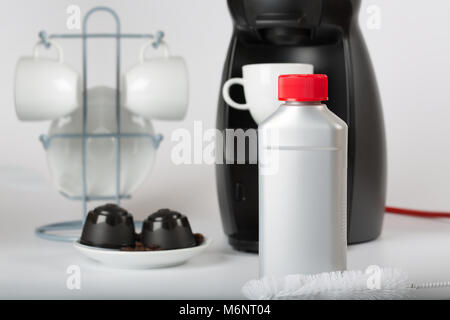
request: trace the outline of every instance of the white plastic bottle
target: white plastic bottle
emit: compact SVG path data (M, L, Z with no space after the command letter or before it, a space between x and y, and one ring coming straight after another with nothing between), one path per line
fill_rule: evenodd
M259 233L260 277L273 276L283 276L291 274L315 274L325 272L346 270L347 236L346 208L347 186L347 124L320 102L328 100L328 79L326 75L284 75L279 78L279 101L286 101L277 111L260 125L258 130L259 174Z

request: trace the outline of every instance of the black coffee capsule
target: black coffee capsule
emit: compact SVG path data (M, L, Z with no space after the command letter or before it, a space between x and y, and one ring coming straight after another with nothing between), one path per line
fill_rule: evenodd
M89 212L83 227L80 243L86 245L104 248L118 249L124 247L134 247L136 238L133 218L131 214L124 209L114 204L105 204L107 205L100 206Z
M171 249L178 249L196 246L196 242L187 217L178 212L167 209L161 209L150 215L143 223L141 236L141 240L144 246L158 246L161 248L166 250Z

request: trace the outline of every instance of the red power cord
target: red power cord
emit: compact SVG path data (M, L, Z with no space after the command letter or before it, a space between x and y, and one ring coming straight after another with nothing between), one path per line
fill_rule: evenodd
M392 207L386 207L385 210L387 213L412 216L430 218L450 218L450 213L446 212L439 212L425 211L409 209L400 208Z

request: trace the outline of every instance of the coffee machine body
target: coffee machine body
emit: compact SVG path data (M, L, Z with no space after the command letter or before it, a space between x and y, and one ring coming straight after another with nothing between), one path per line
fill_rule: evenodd
M223 72L222 84L230 78L242 77L242 65L261 63L313 63L315 73L327 74L329 78L329 108L349 125L348 168L348 243L358 243L372 240L380 236L384 214L386 185L386 154L384 124L378 88L369 55L358 24L359 0L228 0L228 5L233 19L234 29ZM254 252L258 251L258 173L257 164L247 164L228 163L224 159L223 164L216 164L216 174L219 202L223 226L230 243L237 250ZM257 125L248 111L233 109L220 96L217 117L217 129L224 131L228 129L256 129ZM236 102L245 102L243 88L234 85L229 92ZM224 144L224 157L233 145ZM246 155L247 159L250 152L247 148Z

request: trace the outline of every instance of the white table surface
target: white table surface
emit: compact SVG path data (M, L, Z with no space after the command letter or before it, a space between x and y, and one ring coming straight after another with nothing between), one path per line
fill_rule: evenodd
M67 221L77 217L80 204L68 202L56 193L47 181L33 180L25 173L26 183L14 183L4 172L0 190L2 197L0 204L0 299L26 298L90 299L94 298L117 299L237 299L244 298L240 290L245 281L257 277L258 260L256 255L233 251L227 244L221 228L214 187L202 195L211 201L194 208L205 211L196 211L190 219L195 232L202 232L215 240L205 253L184 265L165 269L151 270L124 270L112 269L85 258L68 243L60 243L38 239L33 233L35 226L64 220L64 210L68 210ZM374 242L349 247L348 264L349 269L364 269L370 265L389 266L403 268L415 283L450 280L450 220L436 220L387 215L382 236ZM66 268L71 265L78 265L81 269L81 290L69 290L66 286ZM450 299L450 288L417 291L417 298ZM191 201L185 203L195 203L192 195L180 194L172 199L174 203L184 196ZM129 201L128 207L135 210L147 202Z

